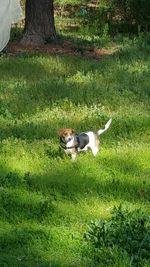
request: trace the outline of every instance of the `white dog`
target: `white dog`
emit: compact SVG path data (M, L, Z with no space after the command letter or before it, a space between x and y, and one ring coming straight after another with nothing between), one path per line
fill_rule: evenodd
M68 128L64 128L60 129L58 133L60 138L60 145L64 150L66 154L71 154L72 159L75 160L77 153L82 151L86 151L90 148L94 156L96 156L99 150L99 136L107 130L110 126L112 119L109 119L104 128L99 130L95 133L92 131L87 132L83 132L78 135L76 134L74 129Z

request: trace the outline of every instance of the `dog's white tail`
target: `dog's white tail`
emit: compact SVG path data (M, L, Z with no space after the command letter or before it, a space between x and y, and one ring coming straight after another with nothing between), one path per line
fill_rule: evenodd
M97 134L100 135L103 133L109 128L112 121L111 117L109 120L105 125L103 129L98 130Z

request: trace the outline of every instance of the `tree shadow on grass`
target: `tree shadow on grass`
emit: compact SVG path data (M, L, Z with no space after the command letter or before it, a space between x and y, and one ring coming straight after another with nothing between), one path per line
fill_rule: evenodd
M30 173L26 173L22 176L3 168L3 174L1 174L0 186L1 188L1 198L2 212L1 216L11 222L18 220L28 220L41 222L44 221L49 221L52 214L55 213L56 209L54 202L58 200L59 198L68 200L76 203L82 199L94 197L98 198L102 201L109 201L113 200L125 202L126 201L136 203L148 202L150 197L149 194L150 186L148 182L148 172L141 167L134 159L133 156L124 156L123 152L122 155L114 155L110 157L93 158L91 154L85 155L80 155L76 162L72 163L69 159L67 160L58 159L55 163L55 167L49 169L42 175L33 175ZM90 161L90 165L86 164Z
M48 260L44 259L44 254L47 253L48 255L48 250L51 245L53 238L49 229L48 231L39 226L35 227L31 225L22 226L24 225L18 225L18 227L12 226L11 231L5 231L5 235L1 234L0 245L1 249L0 256L0 265L3 266L34 267L63 267L68 265L61 263L56 259Z
M51 231L52 224L51 219L52 214L56 212L57 206L55 209L50 196L46 197L38 192L33 192L26 190L26 185L27 175L24 177L12 172L8 173L8 169L3 170L3 174L0 180L0 218L1 216L0 225L0 266L16 266L31 267L29 266L46 267L50 266L53 267L72 266L66 263L63 263L63 259L59 254L61 252L57 247L59 241L55 235L54 231ZM55 255L55 251L57 251L59 257L49 256L52 251ZM53 221L53 226L55 225Z
M143 178L145 174L141 167L132 159L116 157L98 158L93 159L91 155L81 156L74 164L69 161L61 162L61 160L56 164L61 166L59 172L56 165L52 172L48 171L43 175L33 175L27 172L24 176L14 173L10 173L8 169L3 170L3 176L1 180L1 218L4 222L5 227L3 229L0 240L1 254L0 264L8 264L5 266L16 266L31 267L29 266L45 267L49 266L56 267L66 266L70 267L72 265L57 261L44 260L47 253L53 242L53 233L51 233L51 215L53 214L57 217L57 206L53 205L51 201L71 202L76 205L78 202L87 200L94 197L101 202L117 201L122 203L126 202L145 204L150 200L145 190L144 196L139 194L142 188L148 189L147 183L143 184L140 174ZM29 198L36 195L39 198L36 202ZM47 196L51 200L47 206ZM59 214L59 218L62 226L62 219ZM26 192L24 199L23 192ZM95 168L99 171L95 173Z
M33 193L33 192L42 194L45 198L44 199L40 199L29 208L26 214L27 215L33 214L34 217L38 216L37 210L41 210L45 208L45 217L49 212L50 210L54 211L53 205L49 205L53 198L57 200L57 195L63 198L73 201L79 200L83 198L95 196L99 197L104 200L109 200L114 199L122 201L141 202L149 200L148 192L149 188L148 179L148 173L141 168L132 158L118 156L114 156L110 158L93 158L91 154L86 155L80 155L75 163L70 162L70 159L66 160L58 159L55 167L44 174L39 176L28 173L20 180L19 175L13 174L13 173L4 175L2 182L2 186L19 188L23 183L23 188ZM22 205L27 208L30 201L27 202L27 206L23 204L24 200L20 199L19 202L19 207L15 201L14 206L16 210L21 209ZM9 201L15 197L15 191L13 195L8 190L8 193L4 191L5 199ZM145 194L140 196L141 190L145 190ZM91 161L91 165L87 166L87 161ZM46 198L50 197L49 202ZM59 162L61 167L59 170L59 164ZM19 182L16 182L18 178ZM31 196L29 195L32 201Z
M0 253L0 262L1 266L5 266L10 267L14 266L17 267L71 267L70 263L69 265L68 265L58 261L57 260L47 261L43 259L43 260L38 259L38 257L36 260L37 255L36 253L36 257L34 256L27 256L23 254L25 253L21 253L21 257L20 254L18 253L18 249L16 249L16 257L15 255L14 257L14 253ZM27 248L26 250L28 250ZM74 267L73 265L72 267Z
M138 61L138 52L137 48L132 48L128 47L129 54L132 54L132 49L134 50L135 55L133 59L126 57L126 51L119 52L121 54L103 56L104 60L97 62L79 57L71 56L53 57L38 55L24 56L22 57L2 59L0 65L1 71L0 75L2 96L0 113L5 115L6 111L14 117L19 117L23 114L34 114L38 109L41 110L47 107L51 107L53 103L67 99L75 104L85 104L90 105L99 103L106 104L109 108L113 105L117 105L121 98L125 101L136 102L143 101L143 103L147 102L148 90L148 73L146 68L140 70L134 70L133 63ZM147 58L143 58L143 62L147 63ZM127 93L125 88L128 88Z
M101 117L98 110L98 114L96 113L91 117L85 117L84 121L83 118L73 121L72 118L64 118L62 117L54 119L53 117L45 120L44 115L42 121L39 121L32 119L28 122L24 121L19 121L15 123L13 121L8 124L3 124L1 127L0 136L0 140L11 138L15 139L24 140L28 143L35 141L37 142L41 141L46 142L45 146L45 150L49 151L53 158L59 155L59 151L56 152L55 148L53 152L53 147L54 143L59 149L59 142L58 129L66 127L74 128L76 130L77 134L81 132L91 130L96 132L97 131L104 126L108 119L108 117L104 112ZM150 119L148 116L132 114L124 116L117 116L113 117L112 124L107 134L101 137L102 143L106 142L110 144L116 143L121 140L134 140L134 142L139 139L139 135L141 139L145 134L149 132Z

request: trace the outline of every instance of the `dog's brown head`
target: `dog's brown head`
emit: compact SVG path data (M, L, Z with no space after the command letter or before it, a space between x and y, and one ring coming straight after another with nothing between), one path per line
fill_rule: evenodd
M70 141L75 134L75 130L71 128L61 128L60 130L59 128L58 134L60 138L66 142L66 143Z

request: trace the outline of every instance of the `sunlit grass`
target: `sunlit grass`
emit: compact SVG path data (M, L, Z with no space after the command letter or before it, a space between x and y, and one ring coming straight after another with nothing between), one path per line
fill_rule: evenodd
M121 204L132 209L140 208L148 215L148 209L150 185L149 180L149 128L150 123L149 108L149 70L148 45L145 50L141 45L142 40L126 41L120 49L117 45L116 53L105 56L99 61L90 60L80 57L69 56L55 57L44 55L34 55L10 58L6 56L0 57L0 170L1 174L0 185L0 206L1 220L0 224L1 236L0 240L1 250L0 265L5 266L94 266L90 256L91 251L84 242L83 235L89 222L100 217L108 218L113 207ZM60 150L57 130L61 127L74 127L78 132L90 129L95 131L102 127L111 115L112 125L108 132L101 137L101 151L95 159L91 153L79 155L74 163ZM120 265L119 260L116 266L128 266L128 258Z

